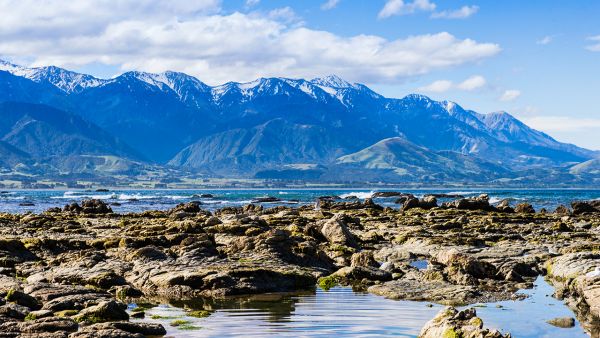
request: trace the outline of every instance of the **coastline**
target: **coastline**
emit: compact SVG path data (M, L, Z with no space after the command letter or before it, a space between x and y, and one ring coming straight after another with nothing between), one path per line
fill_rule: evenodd
M512 299L518 290L531 288L537 275L548 276L575 311L576 316L588 332L593 332L599 314L595 300L585 297L600 282L600 278L586 278L598 258L593 251L598 240L595 230L600 226L600 208L595 210L597 203L572 205L573 209L539 212L526 203L512 206L506 201L491 206L486 195L460 199L439 204L433 195L419 199L409 194L387 193L404 200L399 210L381 207L370 199L339 201L323 196L317 208L313 205L293 207L279 206L268 208L255 204L207 211L199 204L190 202L165 211L117 214L105 202L94 200L52 209L40 214L0 214L0 239L2 243L2 290L7 300L13 299L24 315L6 319L8 324L26 328L33 323L59 317L61 325L84 332L119 329L119 323L135 315L124 310L139 297L157 297L177 300L200 297L217 298L276 292L287 292L344 285L394 299L425 301L453 306ZM455 319L459 314L447 309L430 326L442 323L464 330L469 322ZM162 333L157 325L137 323L135 329ZM426 268L413 266L412 261L427 261ZM459 312L470 320L477 317L472 312ZM576 289L566 279L579 279ZM36 319L22 321L31 312ZM592 311L580 311L585 306ZM488 330L479 324L478 330Z

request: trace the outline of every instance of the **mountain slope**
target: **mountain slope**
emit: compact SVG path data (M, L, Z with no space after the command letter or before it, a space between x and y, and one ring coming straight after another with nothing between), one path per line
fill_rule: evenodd
M24 103L4 102L0 104L0 139L13 147L38 159L78 155L104 155L109 154L122 157L139 158L137 154L129 147L94 125L83 120L78 116L64 112L48 106Z
M252 174L261 169L280 166L284 164L305 163L313 163L325 160L329 162L347 151L342 145L336 142L327 129L319 126L294 124L281 119L275 119L249 129L235 129L216 134L203 138L184 149L168 163L173 166L199 169L203 168L220 173Z
M31 157L26 153L18 149L6 142L0 140L0 168L9 169L13 168L20 164L28 164L32 162Z
M396 137L383 140L358 152L340 157L337 161L340 170L360 169L364 172L371 170L379 171L378 176L384 175L389 180L397 181L402 180L408 181L422 179L469 179L476 176L483 175L491 178L506 173L504 169L498 166L475 159L455 152L447 151L433 152L426 148L418 146L401 137Z

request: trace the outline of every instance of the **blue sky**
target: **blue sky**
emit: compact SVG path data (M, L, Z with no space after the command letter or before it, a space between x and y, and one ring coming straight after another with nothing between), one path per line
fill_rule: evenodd
M49 0L42 3L32 0L0 0L0 12L4 13L0 26L0 58L31 66L53 64L103 77L110 77L127 70L162 71L169 69L189 73L212 85L228 81L248 81L261 76L311 77L335 73L351 81L363 82L388 97L401 97L414 92L425 94L435 99L455 101L466 108L482 112L504 110L560 140L600 150L600 107L596 98L600 85L600 1L533 1L337 0L306 0L300 1L268 0L128 1L91 0L84 2Z

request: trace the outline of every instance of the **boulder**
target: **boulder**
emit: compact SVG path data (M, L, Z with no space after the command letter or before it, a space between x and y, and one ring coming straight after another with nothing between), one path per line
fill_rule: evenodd
M0 317L7 317L22 320L30 313L30 309L24 306L12 303L9 303L4 305L0 306Z
M176 206L170 210L170 214L174 214L182 212L187 213L197 213L201 211L200 204L201 206L201 202L197 201L193 201L191 202L185 203L181 203Z
M480 260L466 254L461 253L454 249L438 252L436 259L437 262L447 266L448 273L466 273L478 279L488 278L497 279L498 272L495 266L490 263Z
M358 267L375 268L379 268L379 263L374 259L373 254L371 251L360 251L362 252L354 253L351 257L351 267Z
M570 328L575 326L575 319L571 317L558 317L547 321L548 324L558 327L563 328Z
M481 194L480 196L460 199L445 203L441 206L448 208L453 208L463 210L481 210L488 211L495 210L495 208L489 204L489 196L486 194Z
M322 234L330 243L334 244L338 244L351 246L355 246L356 243L354 237L349 230L346 223L345 219L345 215L341 214L336 214L330 219L322 223L320 230Z
M577 215L585 213L591 213L600 212L600 201L574 201L570 203L573 211L573 214Z
M57 332L59 331L74 332L78 330L78 324L73 320L69 318L47 317L24 322L19 324L20 331L23 333L36 333Z
M86 330L91 331L95 331L118 330L123 331L134 334L140 334L146 336L161 336L166 334L166 330L161 324L147 323L133 322L119 321L117 322L99 323L86 327Z
M515 208L515 212L518 213L535 213L535 210L531 204L527 203L519 203Z
M512 213L516 210L515 209L511 207L509 199L504 199L497 204L495 206L498 211L506 213Z
M113 212L111 208L103 201L98 199L89 199L91 200L86 200L82 201L81 208L82 206L82 212L85 214L104 214L111 213Z
M427 210L437 207L437 199L433 196L429 195L421 199L420 200L412 196L407 198L402 205L401 210L405 211L414 208L419 208Z
M419 335L420 338L461 337L502 338L504 337L509 338L510 334L503 335L498 331L483 328L483 322L480 318L476 316L476 310L471 308L460 311L453 307L448 307L443 309L431 320L423 327Z
M15 303L26 307L32 310L38 310L41 308L41 304L33 297L27 294L17 290L12 289L7 292L6 298L5 296L6 301Z
M570 214L570 212L569 208L563 205L558 205L554 212L554 213L560 215L566 215Z
M76 321L81 322L98 323L102 322L113 321L128 320L129 316L125 310L128 305L112 300L109 301L103 301L96 305L84 309L78 314L74 318Z

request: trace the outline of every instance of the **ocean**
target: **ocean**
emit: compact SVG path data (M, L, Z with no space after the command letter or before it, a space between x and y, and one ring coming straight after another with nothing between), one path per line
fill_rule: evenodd
M39 213L52 207L62 207L66 204L92 198L102 200L110 204L114 212L121 213L138 212L148 210L167 210L180 203L199 201L204 209L213 210L225 207L246 205L262 197L274 197L279 200L260 204L266 207L282 205L295 206L314 203L319 196L335 196L343 199L353 195L361 199L371 197L378 190L364 189L269 189L247 190L219 189L203 190L150 190L146 189L134 190L122 190L97 191L89 190L12 190L0 191L0 212L21 213L31 212ZM571 201L600 199L600 189L459 189L396 189L384 191L395 191L413 194L418 197L428 194L437 194L460 195L467 197L482 194L489 194L491 203L496 203L504 199L509 199L513 205L523 202L531 203L537 211L542 208L552 211L559 205L563 204L568 206ZM388 198L374 198L376 203L398 209L395 196ZM439 198L440 203L454 198Z

